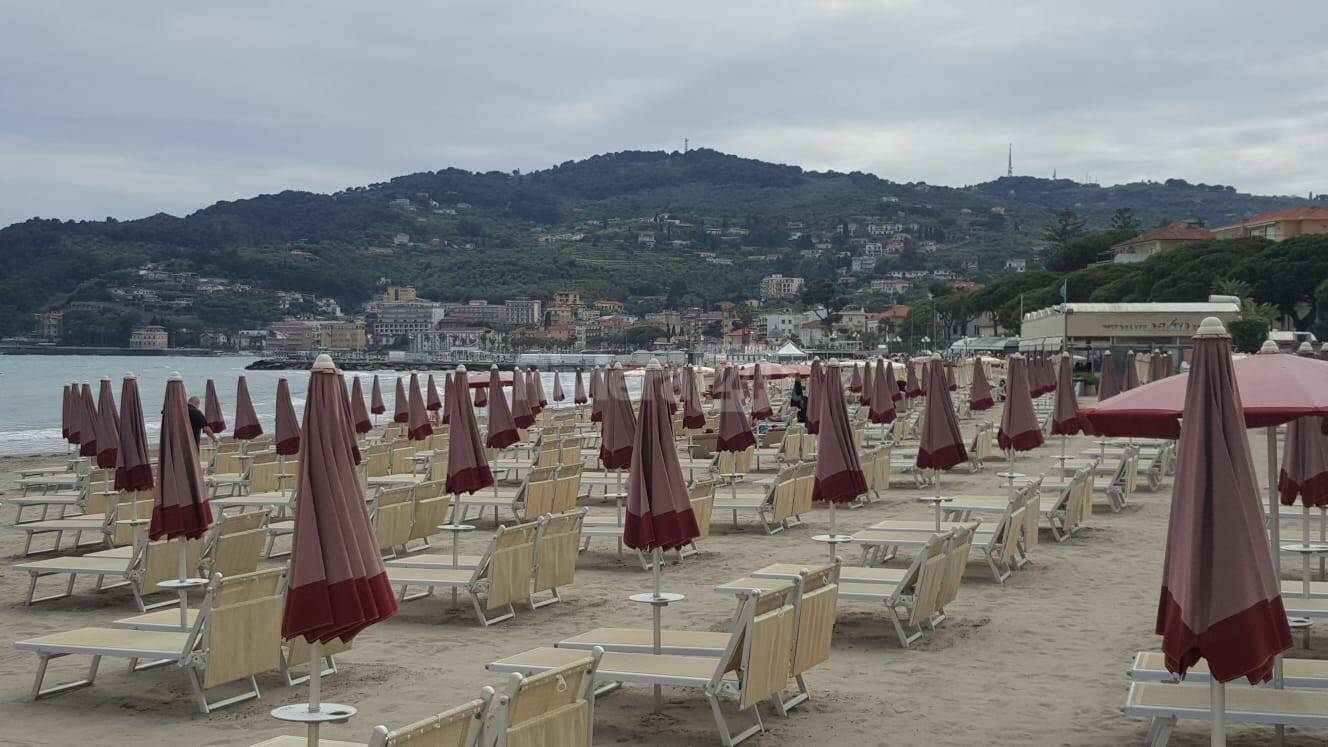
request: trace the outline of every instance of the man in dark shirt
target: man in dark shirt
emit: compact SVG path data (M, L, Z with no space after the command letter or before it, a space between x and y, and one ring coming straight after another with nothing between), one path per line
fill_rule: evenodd
M201 411L199 407L201 400L195 396L188 399L188 413L193 436L197 446L200 442L201 434L205 434L212 440L214 444L219 441L207 425L206 415Z

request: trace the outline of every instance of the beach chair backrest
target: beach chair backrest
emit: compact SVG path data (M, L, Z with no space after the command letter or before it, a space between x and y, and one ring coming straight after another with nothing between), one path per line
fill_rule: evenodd
M225 606L281 594L285 571L284 566L231 576L223 576L213 593L213 604Z
M278 478L279 464L275 462L267 462L256 464L251 467L248 479L248 492L253 493L262 493L278 491L281 487ZM290 471L293 475L297 466L288 465Z
M1136 447L1127 457L1123 476L1122 493L1126 503L1132 497L1137 487L1138 473L1139 451Z
M747 474L751 469L754 451L753 447L749 447L739 452L718 451L716 455L718 472L723 475L738 474Z
M384 726L375 726L368 747L473 747L479 743L493 693L492 688L485 688L482 699L476 699L441 713L430 716L398 729L389 730Z
M450 504L450 497L442 493L444 486L443 481L429 481L415 486L412 492L413 513L409 535L409 540L418 540L427 539L439 531L437 527L447 521Z
M415 509L412 497L412 487L406 486L382 490L377 496L372 517L375 535L380 550L389 550L403 546L410 540Z
M391 448L387 445L378 445L362 455L363 459L361 466L365 477L382 477L390 474L391 460Z
M890 468L892 449L890 445L884 444L877 449L872 465L874 490L879 491L887 490L890 486Z
M944 534L933 535L919 555L924 556L914 593L914 601L910 614L910 622L915 626L925 623L933 617L939 608L942 588L944 584L947 559L945 552L948 536Z
M781 451L780 455L785 462L798 462L801 458L801 450L802 438L804 431L802 426L797 423L791 423L785 430L781 444Z
M1020 507L1024 508L1022 537L1026 547L1032 547L1038 544L1040 509L1040 492L1042 477L1040 476L1019 491Z
M692 543L709 537L715 499L715 483L711 481L706 481L698 484L708 485L708 490L695 491L696 484L689 491L690 495L689 502L699 532Z
M532 520L540 516L554 511L558 492L558 482L556 476L557 465L547 468L553 471L548 479L538 480L532 479L526 482L523 493L525 507L524 514L528 520Z
M773 519L777 522L781 522L796 515L798 496L799 483L797 479L791 476L780 475L776 479L770 491L770 502L773 507Z
M839 565L835 563L810 571L804 576L802 590L799 599L795 642L791 674L799 675L830 658L834 624L836 619Z
M983 461L993 456L993 435L991 427L980 427L975 434L973 454L970 456L978 461Z
M590 656L530 677L513 676L504 700L506 708L500 723L506 747L589 747L591 738L592 694L594 674L597 664L595 656Z
M574 509L581 491L582 473L582 466L578 463L573 464L564 464L558 467L556 474L556 481L554 513L566 512Z
M489 589L486 601L488 610L493 610L519 600L526 600L530 597L534 568L535 541L540 522L533 522L501 527L493 539L491 557L486 568L477 569L477 573L488 572Z
M227 578L251 573L257 570L268 533L267 528L270 513L265 510L225 516L214 526L215 532L204 552L202 566L205 576L210 576L214 571Z
M210 598L204 637L205 649L203 685L206 689L281 668L281 620L283 608L283 595L278 592L235 602L215 597ZM223 581L218 573L213 575L214 587Z
M141 564L142 575L138 585L145 593L156 592L159 582L179 578L179 557L182 543L186 554L186 567L192 575L198 567L203 547L202 539L197 540L148 542L141 547Z
M536 566L534 592L541 592L568 585L573 583L585 512L582 510L548 516L542 519L536 543Z
M748 621L737 635L741 645L740 650L728 653L719 661L730 664L729 671L738 671L740 679L739 707L744 710L772 697L783 690L789 678L792 659L792 647L796 617L795 601L800 587L801 582L757 595L743 612Z
M1011 512L1002 526L998 528L995 538L1000 544L1000 552L999 559L1002 564L1009 566L1016 558L1020 539L1024 531L1024 526L1026 508L1021 506Z
M794 478L795 486L795 497L792 510L793 514L798 516L811 512L814 490L815 474L817 463L814 459L810 461L804 461L795 468Z
M148 524L135 525L125 523L135 518L142 519L150 519L154 502L151 489L143 491L119 493L117 497L117 504L106 514L109 526L111 545L118 547L132 545L147 537Z
M414 459L417 452L425 449L428 439L420 442L409 442L405 445L393 449L391 457L391 474L407 474L415 472L416 465Z
M710 432L706 432L702 429L691 429L692 437L691 435L690 456L695 459L703 459L710 458L714 455L718 437L716 433Z
M973 535L981 522L974 520L952 528L948 540L945 551L946 562L944 571L945 575L938 601L938 609L943 609L956 599L967 564Z

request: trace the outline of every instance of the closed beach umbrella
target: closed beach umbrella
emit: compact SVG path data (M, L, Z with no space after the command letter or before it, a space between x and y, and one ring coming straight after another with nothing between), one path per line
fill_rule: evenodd
M773 417L773 409L770 402L765 379L759 362L754 366L753 379L753 395L751 413L753 419L760 420L765 420Z
M894 403L894 394L898 391L894 383L892 369L887 369L883 359L877 359L876 365L877 369L875 375L870 377L872 389L868 406L869 410L869 421L875 424L886 424L894 421L897 415Z
M619 470L629 468L631 464L633 440L636 434L636 418L626 387L621 364L616 364L605 374L603 388L606 400L601 429L600 461L605 470Z
M946 360L943 365L944 375L947 391L957 391L958 387L954 375L954 364Z
M537 402L540 410L541 411L548 407L548 401L542 381L542 376L536 368L532 367L529 374L529 379L532 383L535 391L536 396L531 402Z
M448 376L444 376L443 381L443 399L441 404L440 402L441 414L438 421L442 424L450 424L451 406L451 394L450 392L452 377ZM463 387L462 392L463 398L468 390ZM468 387L468 380L464 385Z
M535 415L529 399L530 389L525 376L519 368L513 370L512 377L512 399L511 408L513 420L518 429L527 429L535 424Z
M1139 378L1135 352L1131 350L1127 353L1125 369L1125 374L1122 386L1122 391L1128 391L1137 388L1141 385Z
M527 370L525 377L525 399L532 416L538 416L542 409L538 384L538 373L533 367Z
M627 546L645 553L678 549L693 541L700 532L690 505L688 490L676 452L671 419L664 398L669 379L657 361L652 360L647 367L642 394L640 427L635 429L627 448L630 454L626 512L622 539Z
M591 422L602 422L603 414L603 375L601 370L598 366L591 372L590 389L589 395L592 400Z
M588 400L584 386L583 378L581 369L577 368L575 373L574 396L574 404L585 404Z
M488 384L486 383L475 387L474 404L477 407L482 407L488 405Z
M739 382L736 369L726 366L722 390L719 392L720 405L719 431L716 443L716 451L740 452L755 445L755 440L750 423L742 406Z
M63 387L61 405L61 424L62 438L69 441L71 433L70 430L70 416L71 412L70 401L70 385L66 383Z
M1050 432L1054 435L1068 436L1078 434L1082 429L1077 400L1074 392L1072 364L1068 353L1062 353Z
M812 500L818 502L830 503L831 508L830 536L837 538L834 507L838 504L851 502L868 491L867 485L854 442L843 391L840 385L840 370L837 362L832 360L822 374L829 385L823 386L818 403L821 410L820 425L817 441L818 456L814 476ZM833 555L835 545L831 542L830 547Z
M1243 677L1252 684L1271 680L1277 656L1293 644L1266 539L1264 514L1260 505L1231 356L1231 341L1217 318L1205 319L1194 338L1193 361L1183 411L1185 426L1179 443L1156 628L1161 640L1167 669L1183 677L1191 665L1205 659L1212 678L1215 743L1224 743L1224 683Z
M370 432L373 426L370 414L365 405L359 377L355 376L353 380L351 389L350 400L354 433L361 434Z
M912 399L923 395L925 390L916 373L914 364L912 360L905 360L903 364L906 371L906 379L905 394L907 398Z
M471 493L494 484L494 478L488 462L474 412L467 394L468 379L465 366L458 366L453 374L454 384L446 389L448 398L447 409L451 416L448 437L449 444L445 491L451 494Z
M1007 451L1027 451L1042 445L1044 440L1042 432L1037 419L1029 389L1027 364L1024 356L1012 355L1007 363L1007 375L1006 400L997 436L1000 449Z
M974 362L972 377L969 393L969 408L974 411L984 411L994 407L994 399L991 387L986 375L984 363L981 358L976 358Z
M855 393L860 393L864 390L864 385L860 367L856 363L852 365L851 381L850 379L849 391Z
M382 394L378 375L374 375L372 379L370 412L375 415L379 415L386 412L386 408Z
M559 372L555 371L553 375L553 400L556 402L563 402L566 398L561 382Z
M905 394L899 387L899 380L892 360L887 360L886 365L886 369L888 381L888 385L890 389L892 398L895 402L899 402L905 398Z
M398 376L396 380L393 423L408 423L410 420L410 407L409 400L407 396L403 378Z
M811 365L807 388L807 411L805 427L806 433L816 435L819 431L819 423L822 412L821 400L824 398L827 387L825 386L824 367L819 358L814 358Z
M152 488L154 483L141 402L136 379L131 373L124 377L120 401L120 423L114 486L117 491L140 491Z
M1324 417L1306 416L1294 420L1287 424L1286 435L1278 485L1279 494L1283 505L1293 505L1297 496L1301 498L1302 505L1307 508L1328 506L1328 439L1323 430L1325 423ZM1302 344L1297 353L1299 357L1315 360L1315 354L1307 341ZM1328 366L1324 366L1324 375L1328 378ZM1308 532L1308 522L1302 527Z
M308 643L325 643L337 639L349 642L362 630L393 615L398 608L374 536L357 472L352 447L355 438L346 428L339 383L333 363L327 355L319 355L311 372L301 435L302 448L294 495L294 532L282 626L283 638L304 637Z
M408 411L408 437L412 440L423 440L431 435L433 431L419 386L417 374L411 373L408 396L409 400Z
M496 365L490 368L490 378L488 388L488 402L487 435L485 444L488 448L503 449L519 441L518 429L503 392L500 374Z
M874 396L874 366L873 361L869 359L865 364L862 377L863 383L858 402L859 406L869 406ZM877 362L881 361L878 357Z
M158 453L158 465L149 535L152 540L166 540L178 538L199 539L212 523L213 518L207 499L207 490L190 424L183 378L177 373L172 373L168 378L162 412L162 420Z
M358 466L362 461L362 455L359 449L359 444L354 435L356 426L354 412L345 383L344 372L337 368L336 373L339 388L338 392L341 399L341 410L345 415L347 432L351 434L351 448L354 461ZM281 474L285 473L284 459L281 468ZM285 489L283 485L283 494Z
M1155 349L1150 356L1149 361L1149 370L1148 379L1149 383L1161 380L1166 377L1165 369L1167 356Z
M300 449L300 426L293 406L288 383L286 377L278 378L276 398L275 433L275 452L281 456L289 456L298 454Z
M1120 378L1115 368L1112 354L1109 350L1103 353L1098 384L1098 403L1102 402L1115 396L1122 391Z
M261 435L263 431L256 414L248 391L246 378L242 375L238 378L237 387L236 414L233 434L234 438L241 440L251 440Z
M678 399L675 379L676 377L676 372L670 369L665 369L664 373L665 383L663 387L667 405L671 416L677 412L678 408Z
M969 460L959 425L948 390L944 387L944 373L939 359L932 359L925 370L929 388L934 394L928 396L923 411L919 446L915 464L918 469L947 470Z
M97 453L97 443L96 439L97 427L97 416L95 404L89 382L84 382L80 388L78 407L81 439L79 455L85 457L95 457Z
M99 469L115 468L119 441L119 418L109 378L101 378L98 399L98 415L96 425L96 442L97 446L96 463Z
M67 386L67 399L66 403L69 428L68 442L75 447L81 445L82 437L82 413L81 386L75 382Z
M683 422L684 428L691 429L701 428L705 425L706 419L701 403L696 381L696 375L693 367L689 365L684 368L681 382L682 388Z
M215 383L212 378L208 378L206 383L204 412L208 429L212 431L214 435L220 436L226 429L227 425L217 393Z
M427 379L427 395L426 410L433 412L443 409L443 403L436 386L433 374L428 374Z

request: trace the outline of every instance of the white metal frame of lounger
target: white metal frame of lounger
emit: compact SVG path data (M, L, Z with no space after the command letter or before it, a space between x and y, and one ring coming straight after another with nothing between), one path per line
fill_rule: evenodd
M29 573L30 577L24 606L30 606L41 602L52 601L71 597L76 580L80 576L97 576L94 592L98 593L125 587L129 587L139 611L144 612L178 605L177 599L147 604L143 597L144 590L139 588L139 581L143 575L143 570L135 568L137 556L125 559L125 567L123 571L90 570L85 566L81 568L76 565L80 557L69 557L70 565L63 568L57 567L37 569L24 567L20 564L15 566L15 570L23 570ZM53 575L68 575L69 579L63 593L50 594L42 597L35 597L36 587L40 578ZM104 582L108 576L125 579L107 586Z
M919 539L902 541L897 538L889 540L874 540L860 535L874 530L864 529L852 536L851 543L863 546L862 566L868 566L888 561L896 557L898 549L903 548L915 550L926 546L929 534L922 531L915 531ZM1027 562L1022 556L1022 552L1015 553L1018 557L1014 568L1006 567L997 563L995 559L995 550L992 545L997 529L993 529L985 533L981 526L973 535L970 546L970 552L979 551L987 563L996 581L1002 584L1012 575L1013 570L1020 568ZM888 532L895 532L900 530L884 529L875 531ZM1023 559L1025 563L1020 563L1018 559ZM841 594L845 593L841 588Z
M1134 698L1138 687L1195 687L1182 684L1131 682L1125 706L1121 710L1125 716L1150 718L1150 725L1144 742L1151 747L1166 747L1175 726L1181 718L1206 722L1212 722L1212 714L1210 708L1192 708L1164 706L1137 705ZM1292 726L1321 728L1328 727L1328 714L1279 714L1256 711L1246 711L1233 707L1229 698L1223 718L1227 724L1240 723L1279 726ZM1232 691L1228 690L1228 699Z
M1141 662L1148 652L1139 652L1126 676L1133 682L1184 684L1207 684L1211 681L1210 672L1193 669L1189 670L1183 682L1177 675L1163 668L1152 668L1144 666ZM1328 689L1328 672L1323 676L1298 676L1286 673L1285 667L1291 660L1283 659L1283 686L1290 688L1313 689ZM1244 680L1239 679L1228 684L1232 687L1240 687L1247 686ZM1302 660L1318 663L1328 663L1324 660Z

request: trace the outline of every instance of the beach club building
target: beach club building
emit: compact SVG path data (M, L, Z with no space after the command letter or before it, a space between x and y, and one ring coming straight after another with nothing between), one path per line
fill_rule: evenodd
M1239 300L1230 297L1214 296L1205 302L1111 303L1076 303L1060 304L1027 313L1023 316L1019 349L1025 352L1051 352L1066 349L1083 352L1113 350L1113 354L1135 351L1141 353L1159 349L1169 352L1191 348L1193 335L1205 317L1214 316L1227 325L1241 318Z

